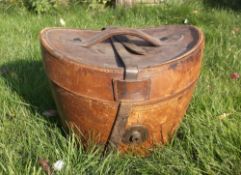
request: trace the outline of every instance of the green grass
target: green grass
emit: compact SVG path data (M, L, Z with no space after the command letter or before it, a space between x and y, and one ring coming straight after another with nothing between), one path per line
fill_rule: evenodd
M67 9L61 9L54 13L38 16L18 8L0 9L0 65L9 71L5 74L0 76L0 174L45 174L37 163L39 157L48 159L51 163L63 158L67 166L58 174L140 174L221 174L240 175L241 171L241 79L233 80L229 77L232 72L241 72L241 29L241 10L210 5L201 1L192 1L192 3L183 3L175 2L154 7L135 7L131 9L123 9L87 10L78 7ZM57 119L44 117L41 112L55 107L41 60L38 35L40 30L48 26L60 26L59 19L64 18L67 27L78 28L94 28L98 29L110 25L115 26L144 27L157 26L165 24L182 24L186 17L190 23L199 27L205 32L206 46L201 75L198 85L187 113L173 141L162 149L156 149L150 157L144 158L127 155L110 154L104 159L100 161L100 151L93 149L86 151L78 147L73 135L65 136L62 131ZM225 113L230 114L225 117Z

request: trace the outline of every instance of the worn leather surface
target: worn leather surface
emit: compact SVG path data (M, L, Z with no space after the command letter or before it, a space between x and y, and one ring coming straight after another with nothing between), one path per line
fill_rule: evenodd
M68 29L62 28L47 28L41 32L41 41L45 48L55 56L59 58L63 58L80 63L80 64L89 65L93 67L104 68L108 68L119 69L121 66L118 58L113 49L109 39L91 46L92 47L82 47L83 43L84 43L97 35L103 31L87 30ZM138 56L132 55L131 57L133 61L137 64L139 68L144 68L156 66L176 58L177 57L186 53L198 45L201 38L200 37L198 29L191 26L185 25L167 25L165 26L161 26L156 28L140 29L143 32L160 41L163 44L159 47L153 47L149 42L137 37L128 37L132 39L131 42L144 49L146 53L145 56L137 55Z
M68 127L73 128L80 137L85 142L91 139L98 144L106 144L110 139L112 131L117 135L115 140L118 150L122 152L132 151L136 153L145 154L156 144L165 144L172 138L173 134L178 127L185 113L192 96L195 85L200 73L202 54L203 54L204 42L203 34L197 29L190 26L184 26L178 27L174 25L142 30L153 36L161 38L165 37L165 34L174 35L185 30L187 38L186 40L184 36L183 44L177 43L176 46L164 47L154 50L155 54L148 55L149 62L136 58L138 56L133 56L133 60L137 60L139 67L137 77L133 82L124 80L124 70L123 65L116 63L116 56L109 41L95 45L91 49L83 48L69 41L63 44L61 38L73 40L73 38L83 36L85 40L100 31L64 29L49 29L41 31L41 39L42 51L45 69L52 86L54 96L63 124ZM143 127L149 137L142 142L130 143L124 142L122 138L134 126ZM120 105L126 106L127 111L123 110L123 121L120 126L113 130ZM95 51L99 49L104 45L108 45L103 48L105 54L97 56ZM108 52L107 58L103 57ZM104 65L106 60L109 65Z

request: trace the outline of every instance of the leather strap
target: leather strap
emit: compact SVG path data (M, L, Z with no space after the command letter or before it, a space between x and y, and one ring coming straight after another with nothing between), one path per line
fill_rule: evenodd
M131 53L126 47L132 47L132 44L127 46L125 45L117 39L117 36L112 36L111 41L113 48L122 62L124 66L125 71L124 72L124 76L123 80L113 80L114 89L115 95L115 100L119 102L118 111L107 143L105 151L110 147L108 146L113 146L118 147L119 144L123 143L123 136L126 135L126 126L131 110L133 101L141 101L149 99L150 91L150 80L137 80L138 72L138 67L135 61L136 54ZM143 134L139 133L139 131L134 131L138 133L136 139L128 141L131 145L131 143L135 144L143 142L147 137L143 137ZM133 50L138 51L135 47ZM140 142L136 142L137 139ZM132 134L129 135L132 137Z
M124 66L124 79L127 80L136 80L137 78L138 71L138 67L136 63L135 58L136 55L129 52L127 50L123 45L123 44L119 42L112 38L111 41L113 48L117 54L119 59L120 59Z
M148 42L152 45L155 46L161 46L162 44L160 40L156 38L155 38L148 34L140 30L125 28L114 28L110 27L112 28L108 28L100 32L88 40L82 42L81 45L83 47L89 47L96 44L104 41L111 38L111 37L121 35L126 35L135 36L140 38Z

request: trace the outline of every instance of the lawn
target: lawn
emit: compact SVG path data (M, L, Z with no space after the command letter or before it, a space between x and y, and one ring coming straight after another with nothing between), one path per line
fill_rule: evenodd
M0 174L12 175L21 174L45 174L38 164L38 158L43 158L48 160L52 163L58 160L63 160L65 164L64 168L55 174L71 175L80 174L190 174L219 174L240 175L241 171L241 78L231 78L230 75L235 72L241 74L241 8L224 6L216 1L209 3L208 1L196 0L184 2L173 0L168 3L163 3L157 6L136 7L128 9L111 9L71 7L67 9L58 9L56 12L42 15L37 15L18 8L0 6L0 135ZM45 27L60 26L61 17L66 23L66 27L77 28L88 28L99 29L105 26L149 27L167 24L183 24L184 21L190 24L198 26L204 31L206 44L200 79L191 103L182 123L172 142L162 148L157 148L151 156L144 158L135 156L112 153L100 160L101 152L96 149L84 150L78 146L74 135L65 135L62 130L57 117L47 117L43 115L44 111L55 108L48 82L43 68L39 42L39 31Z

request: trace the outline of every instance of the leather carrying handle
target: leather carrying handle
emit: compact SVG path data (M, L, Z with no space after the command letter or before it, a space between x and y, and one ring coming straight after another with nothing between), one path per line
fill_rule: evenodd
M134 29L126 28L108 28L100 32L88 40L82 42L81 45L83 47L89 47L98 43L100 43L112 37L119 35L126 35L135 36L144 40L150 43L151 45L156 46L161 46L162 44L160 40L156 38L155 38L148 34L142 31Z

